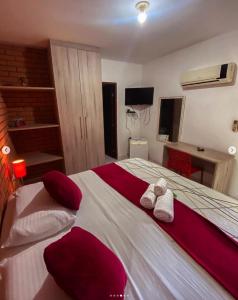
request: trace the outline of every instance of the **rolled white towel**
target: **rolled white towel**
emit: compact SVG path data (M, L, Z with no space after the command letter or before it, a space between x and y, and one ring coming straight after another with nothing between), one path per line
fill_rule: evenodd
M156 201L156 197L154 193L154 184L150 184L145 192L142 196L140 200L140 204L144 207L150 209L154 208L155 206Z
M156 196L160 196L165 194L167 190L167 182L164 178L160 178L156 183L154 187L154 192Z
M164 222L172 222L174 218L174 202L172 190L168 189L165 194L157 198L157 201L153 213L156 218Z

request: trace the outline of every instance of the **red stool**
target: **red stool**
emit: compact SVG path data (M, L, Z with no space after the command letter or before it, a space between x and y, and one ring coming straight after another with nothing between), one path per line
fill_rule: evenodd
M188 178L191 178L191 175L197 172L201 172L201 183L203 183L203 169L197 167L193 167L192 164L192 157L190 154L186 153L176 150L169 148L168 149L168 155L167 168L170 169L171 169L180 174Z

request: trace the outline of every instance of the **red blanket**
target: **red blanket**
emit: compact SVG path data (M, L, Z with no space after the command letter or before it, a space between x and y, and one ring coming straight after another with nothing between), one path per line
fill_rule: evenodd
M140 205L140 199L142 195L148 187L148 183L136 177L119 166L113 163L98 167L92 170L103 180L132 203L144 211L166 232L200 265L215 279L235 297L238 299L238 245L212 223L198 214L178 200L174 199L174 221L171 223L165 223L161 222L153 216L153 210L146 209Z

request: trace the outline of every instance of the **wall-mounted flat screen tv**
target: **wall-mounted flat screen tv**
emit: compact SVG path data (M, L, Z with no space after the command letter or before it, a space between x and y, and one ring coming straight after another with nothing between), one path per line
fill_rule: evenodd
M153 103L154 88L152 87L145 87L141 88L126 88L125 91L125 104L126 106L141 105L152 105Z

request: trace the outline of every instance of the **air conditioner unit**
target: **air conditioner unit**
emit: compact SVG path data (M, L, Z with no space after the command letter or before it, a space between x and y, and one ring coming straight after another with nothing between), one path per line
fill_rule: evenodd
M181 84L184 89L193 88L204 86L210 86L217 85L215 86L224 85L231 85L234 83L235 79L236 71L236 67L237 67L235 63L230 63L226 64L218 65L201 69L198 69L190 70L184 73L181 78Z

